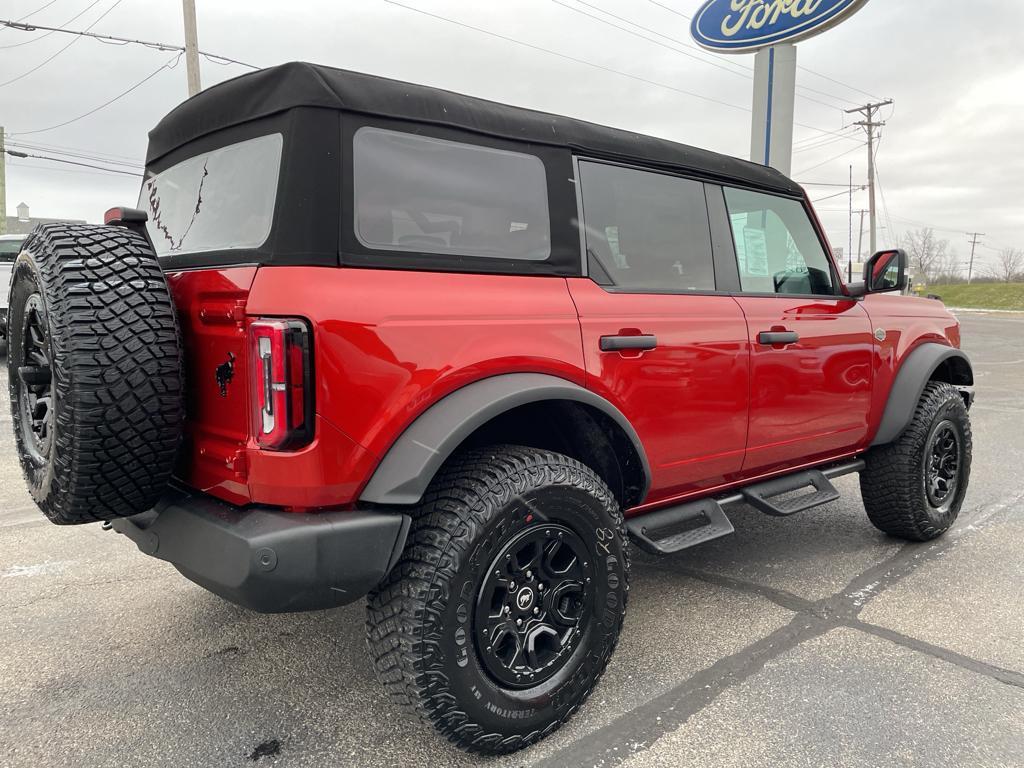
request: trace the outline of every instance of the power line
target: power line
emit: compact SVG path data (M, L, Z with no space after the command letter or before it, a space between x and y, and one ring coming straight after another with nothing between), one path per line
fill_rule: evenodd
M52 61L81 39L81 37L77 37L65 46L36 66L24 73L0 84L0 87L4 87L20 80L37 71ZM102 14L86 28L86 32L94 26L117 7L123 0L115 0L115 2ZM19 28L18 22L0 22L4 26L12 28ZM27 31L32 31L41 27L32 27L28 25L19 25L23 28L27 27ZM56 28L54 29L60 31L67 31Z
M660 7L670 12L683 18L688 20L692 20L692 17L656 0L647 0L652 4Z
M840 192L810 201L813 203L817 203L836 198L837 197L849 195L849 185L843 185L848 187ZM865 189L866 185L864 185L854 187L854 189L859 191Z
M827 164L859 150L864 144L857 145L858 146L848 150L836 156L817 164L804 169L796 174L798 176Z
M12 136L21 136L54 130L78 121L95 113L112 104L150 80L165 69L172 69L176 67L183 53L179 52L175 57L162 65L144 78L116 96L100 105L74 118L52 126L27 131L13 132Z
M38 155L14 150L5 150L6 154L18 158L31 158L63 163L115 173L139 177L143 177L142 173L106 167L64 159L42 155Z
M25 31L48 30L77 36L75 41L82 37L86 37L103 42L112 42L120 44L135 44L161 51L184 51L185 47L180 45L92 33L88 31L103 18L102 16L83 31L70 30L59 27L48 27L39 25L23 24L9 20L0 20L0 26ZM228 63L235 64L255 70L261 69L258 66L229 57L200 50L199 54L211 59L215 59ZM105 13L109 13L122 0L117 0L114 6Z
M815 137L814 143L806 144L802 146L795 146L793 150L794 154L816 150L843 140L852 140L857 142L859 147L861 143L859 139L852 134L842 134L844 135L825 137Z
M73 156L77 154L85 157L105 161L112 160L126 162L139 167L144 164L139 158L101 151L33 141L10 140L11 136L7 135L7 144L25 148L59 154L64 154Z
M32 173L43 172L56 172L68 174L83 174L95 176L103 176L110 177L110 173L105 171L83 169L67 168L60 168L45 166L41 166L31 163L27 163L12 161L7 161L7 168L13 168L11 167L30 169Z
M749 112L748 108L649 79L638 75L624 72L593 62L504 35L402 3L395 0L383 0L388 4L492 37L580 64L649 84L723 106Z
M38 145L28 144L16 141L7 140L5 143L7 147L14 147L28 151L48 151L55 154L82 160L91 160L116 165L133 168L142 168L143 164L137 161L129 161L103 157L91 154L53 149L47 149Z
M12 49L27 45L41 40L53 34L56 30L51 30L37 37L22 42L0 46L0 49ZM76 20L97 5L102 0L93 0L87 7L60 25L61 29ZM17 20L19 22L28 17L23 17ZM11 27L4 27L6 29Z
M737 63L731 64L740 70L732 69L727 65L662 43L608 21L560 0L551 0L557 4L565 8L654 44L668 49L697 61L747 79L753 79L753 68ZM700 48L678 38L670 36L604 9L586 0L575 0L581 5L588 7L608 16L698 53L703 53ZM848 103L852 102L829 93L797 85L797 88ZM834 109L841 109L836 105L798 93L801 98Z
M31 12L19 18L18 21L22 21L31 17L39 13L49 7L53 5L57 0L51 0L42 6Z
M876 100L877 96L851 85L845 83L837 79L811 69L802 65L798 65L798 69L821 78L852 91L855 91ZM678 16L692 22L692 17L673 8L657 0L648 0L648 2Z
M752 109L683 89L638 75L615 69L604 65L527 42L428 11L393 0L382 0L388 4L485 35L593 68L650 85L693 97L705 101L749 113ZM794 125L824 134L840 135L836 132L801 123L794 122Z
M828 183L806 182L796 182L805 187L809 186L826 187L841 187L848 190L849 183Z
M878 190L881 198L883 214L885 218L890 233L894 231L893 225L883 186L877 161L877 158L880 147L880 136L878 145L875 150L875 157L874 166Z

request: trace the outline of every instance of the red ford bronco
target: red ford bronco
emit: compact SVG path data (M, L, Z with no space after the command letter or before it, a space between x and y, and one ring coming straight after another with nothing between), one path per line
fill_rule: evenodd
M101 521L200 585L240 605L266 612L326 609L368 596L367 634L372 662L392 698L464 749L494 753L518 749L556 730L588 698L616 646L627 604L630 540L645 551L668 555L733 532L725 510L744 506L775 517L800 513L839 497L830 479L857 471L869 520L890 535L921 542L946 532L960 511L970 473L972 368L959 346L959 323L936 301L902 296L907 257L894 249L873 256L860 283L844 284L803 188L769 168L659 139L368 75L297 63L248 74L206 90L175 109L152 130L138 209L111 209L103 226L45 225L36 229L15 262L10 304L10 391L18 451L34 499L54 524Z

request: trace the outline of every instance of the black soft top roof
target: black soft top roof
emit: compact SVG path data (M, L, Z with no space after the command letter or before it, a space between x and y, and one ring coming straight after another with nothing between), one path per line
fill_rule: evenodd
M790 194L802 194L801 187L772 168L662 139L543 112L520 108L435 88L339 69L296 61L249 73L206 89L169 112L149 134L147 164L192 141L213 132L298 107L316 107L428 123L467 130L501 138L570 148L580 153L688 170Z

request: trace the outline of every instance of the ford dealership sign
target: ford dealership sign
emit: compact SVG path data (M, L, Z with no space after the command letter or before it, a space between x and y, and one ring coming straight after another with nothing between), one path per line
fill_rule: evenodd
M868 0L708 0L693 17L691 34L702 47L723 52L748 52L784 42L795 42L821 32L843 20L864 5Z

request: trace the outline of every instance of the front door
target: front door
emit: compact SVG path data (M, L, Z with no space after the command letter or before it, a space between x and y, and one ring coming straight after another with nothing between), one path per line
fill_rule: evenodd
M724 194L736 251L741 290L737 297L747 321L751 355L750 419L744 472L745 476L815 461L855 449L867 436L871 396L873 339L870 320L860 302L841 296L835 271L811 218L801 201L747 190L726 188Z
M704 184L695 180L600 162L579 161L578 172L590 276L567 281L580 318L588 387L615 404L635 427L647 451L653 477L647 504L723 482L742 467L747 425L748 361L746 322L736 299L718 291Z

